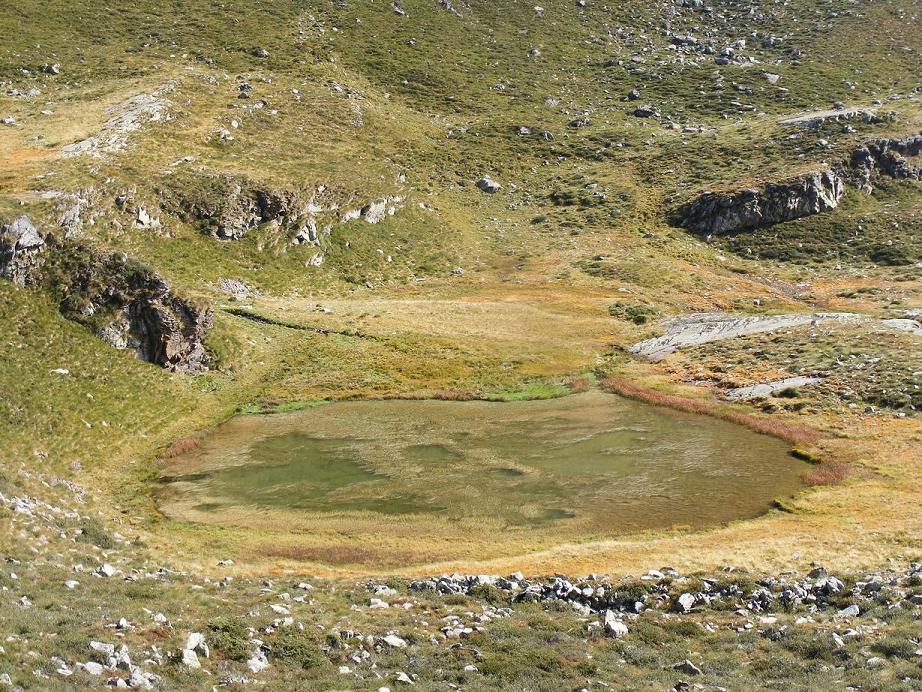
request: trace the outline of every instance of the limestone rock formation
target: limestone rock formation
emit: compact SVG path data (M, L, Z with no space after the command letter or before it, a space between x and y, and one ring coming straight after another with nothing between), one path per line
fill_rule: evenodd
M28 217L23 216L0 228L0 276L21 286L33 285L46 290L56 297L63 316L86 326L115 348L134 350L140 358L172 371L196 373L207 369L208 358L202 340L212 321L212 308L172 292L164 278L121 253L104 253L80 243L59 240L52 235L42 236Z
M769 183L760 187L727 192L707 192L680 208L677 213L677 222L683 227L703 235L714 235L728 234L764 226L768 226L814 214L829 211L837 207L844 192L844 184L840 175L832 170L820 170L800 177L777 183Z
M21 286L25 285L28 277L33 269L40 261L40 255L44 248L45 242L28 216L20 216L9 224L0 225L0 277L13 282Z
M874 174L884 175L893 178L922 180L922 164L910 162L910 158L922 155L922 133L901 138L872 140L853 152L848 165L858 177L858 186L867 192L873 191L872 179Z

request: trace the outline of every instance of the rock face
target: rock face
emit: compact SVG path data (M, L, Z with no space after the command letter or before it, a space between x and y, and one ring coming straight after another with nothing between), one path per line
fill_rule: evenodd
M922 133L899 139L876 139L868 142L853 153L849 162L849 167L858 177L858 186L867 192L873 191L872 181L874 174L883 175L897 179L909 179L922 180L922 164L910 162L910 158L922 155Z
M728 234L774 224L832 210L837 207L844 192L844 184L840 175L831 170L823 170L780 183L770 183L761 187L728 192L708 192L680 208L676 215L679 226L703 235L715 235Z
M52 236L42 237L27 217L20 217L10 224L2 226L0 237L0 276L23 286L32 285L45 289L57 298L62 315L87 327L115 348L134 350L141 359L174 371L196 373L207 369L207 356L202 340L212 321L211 307L175 294L160 275L119 253L103 253L83 244L66 241L62 243Z
M759 188L742 189L728 192L707 192L679 208L674 215L674 221L680 226L702 235L716 235L729 234L775 224L835 209L844 193L846 182L869 193L873 191L874 177L880 175L896 179L922 180L922 165L913 159L922 155L922 134L915 134L902 138L878 139L870 140L853 152L849 159L838 164L835 168L816 171L800 177L776 183L768 183ZM847 111L831 111L840 114Z
M0 276L19 285L24 286L30 273L39 262L45 243L28 216L20 216L11 223L0 226Z
M47 276L58 287L67 285L59 306L64 316L87 326L106 342L117 348L134 350L140 359L157 364L166 369L193 374L207 369L208 356L201 341L213 322L211 308L175 294L162 277L151 270L129 259L123 253L101 254L81 248L75 253L69 248L63 251L80 260L76 270L71 269L69 285L60 281L59 266L52 267Z

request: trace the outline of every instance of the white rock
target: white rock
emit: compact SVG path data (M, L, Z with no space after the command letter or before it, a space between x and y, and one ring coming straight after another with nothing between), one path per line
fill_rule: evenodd
M91 675L98 676L102 675L104 671L104 667L97 662L91 661L87 661L89 662L79 664L77 665Z
M208 646L205 641L205 636L201 633L193 632L188 635L186 642L185 649L201 654L208 658L210 657L210 651Z
M112 644L96 641L91 641L89 645L91 649L98 652L110 657L114 656L115 652L115 648Z
M258 673L270 666L269 663L265 655L261 649L257 648L247 663L248 666L252 673Z
M502 189L502 186L496 181L489 176L484 176L476 182L476 186L482 191L488 194L493 194Z
M403 648L407 647L407 643L404 639L392 634L390 634L383 637L383 641L389 646L393 648Z
M192 649L184 649L182 652L182 663L186 666L192 669L199 669L201 666L197 654Z
M108 563L104 563L98 567L95 572L98 576L109 577L114 576L117 572L115 567Z
M626 636L628 633L628 628L616 615L612 610L606 610L604 618L604 626L606 634L617 639Z

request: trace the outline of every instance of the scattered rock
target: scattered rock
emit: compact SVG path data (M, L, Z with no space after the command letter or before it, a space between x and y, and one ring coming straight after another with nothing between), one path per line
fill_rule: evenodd
M488 176L484 176L477 181L477 187L484 192L488 194L493 194L502 189L501 185L490 177Z
M689 675L700 675L704 672L700 668L690 661L687 659L674 665L672 669Z
M606 610L604 616L604 628L607 635L619 639L627 635L628 633L628 628L620 618L611 610Z
M797 376L765 383L761 383L729 390L724 397L729 400L743 400L773 396L785 390L812 385L822 381L821 377L807 376Z

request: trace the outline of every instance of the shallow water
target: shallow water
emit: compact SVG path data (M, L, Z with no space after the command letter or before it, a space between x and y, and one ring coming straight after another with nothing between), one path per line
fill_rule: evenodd
M157 494L166 514L199 520L245 524L264 510L283 510L295 517L380 517L382 531L389 522L419 522L438 518L476 533L482 522L485 530L557 529L569 535L612 535L677 526L702 527L760 514L770 508L774 498L788 496L800 489L805 464L792 458L783 442L722 421L668 411L597 391L549 401L515 402L375 401L343 402L292 413L234 418L216 429L200 447L173 460Z

